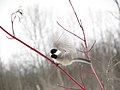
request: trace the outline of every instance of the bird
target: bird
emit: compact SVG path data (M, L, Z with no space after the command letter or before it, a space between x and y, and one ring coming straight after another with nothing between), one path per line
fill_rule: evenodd
M54 37L52 41L52 48L50 50L50 56L54 62L58 64L58 65L61 64L63 66L67 66L73 64L75 62L83 63L90 64L91 64L91 60L85 59L80 57L76 48L75 49L75 45L74 45L71 43L70 43L68 39L64 37L63 38L59 38L59 40L55 41L56 37Z
M51 58L53 58L53 61L57 63L59 65L60 64L64 66L66 66L70 65L75 62L77 62L89 64L91 63L91 61L83 58L77 57L79 58L76 57L75 59L72 54L72 53L64 51L61 51L57 49L53 48L52 50L51 48L50 55L51 53Z

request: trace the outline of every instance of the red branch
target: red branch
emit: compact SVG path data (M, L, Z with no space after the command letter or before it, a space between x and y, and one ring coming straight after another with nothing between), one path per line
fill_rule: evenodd
M78 82L69 74L62 68L59 66L48 57L47 56L43 54L39 51L35 49L21 40L16 37L8 32L1 26L0 27L6 34L7 34L13 38L27 47L34 51L40 55L45 58L58 68L70 79L83 90L85 90L83 86Z
M71 2L71 0L69 0L69 2L71 6L76 18L79 25L82 30L84 38L84 44L86 49L86 53L89 60L90 60L90 55L88 49L87 43L86 40L86 36L84 31L85 31L82 25L81 19L80 21L73 6ZM100 86L101 90L104 90L104 88L98 76L93 67L92 62L90 65L95 77L96 77L97 80Z

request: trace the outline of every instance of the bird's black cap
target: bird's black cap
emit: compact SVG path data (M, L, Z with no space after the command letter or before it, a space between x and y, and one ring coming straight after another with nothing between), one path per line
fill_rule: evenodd
M57 49L51 49L50 53L53 54L57 52Z

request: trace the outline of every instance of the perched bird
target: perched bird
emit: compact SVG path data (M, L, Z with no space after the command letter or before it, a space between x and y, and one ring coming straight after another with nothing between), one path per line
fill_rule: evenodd
M60 64L64 66L70 65L74 62L79 62L89 64L91 63L91 61L83 58L78 58L80 57L76 58L78 57L74 58L74 55L73 57L72 53L64 51L61 51L57 49L51 49L50 54L51 52L51 58L53 58L54 62L57 62L55 63Z
M70 65L74 62L77 62L89 64L91 63L91 61L83 58L80 58L80 57L74 45L73 46L70 42L69 43L67 39L63 38L63 40L60 39L56 42L53 40L52 44L53 42L53 47L50 51L50 56L53 60L55 62L58 64L60 64L64 66Z

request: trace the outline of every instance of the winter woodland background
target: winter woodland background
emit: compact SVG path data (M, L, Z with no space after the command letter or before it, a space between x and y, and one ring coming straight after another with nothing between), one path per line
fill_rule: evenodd
M91 21L91 27L90 31L85 30L87 37L88 47L90 48L96 39L96 41L95 45L93 48L90 52L92 62L95 69L106 90L119 90L120 86L120 7L119 0L113 0L113 3L115 3L118 10L118 12L111 12L107 11L101 12L103 11L98 11L94 12L90 9L88 13ZM65 86L76 87L62 72L57 68L49 62L39 55L22 45L21 46L20 48L22 48L21 53L17 53L11 56L7 65L6 64L5 65L1 56L0 61L0 90L65 90L65 89L58 86L57 85L57 84ZM24 15L22 19L20 24L22 32L25 32L23 33L27 38L26 40L22 35L17 37L24 39L22 40L25 41L38 50L49 56L49 49L50 51L52 41L50 39L52 36L53 38L55 34L59 36L63 33L66 33L63 29L56 24L57 19L54 13L54 11L50 10L41 10L39 9L39 5L35 5L27 8L27 10L22 14ZM89 90L100 90L97 82L93 75L89 66L85 64L75 63L70 66L64 67L63 68L73 76L77 81L81 82L81 77L85 84L85 87ZM75 17L72 11L71 11L66 15L66 17L65 21L59 20L58 21L64 26L76 34L81 36L81 30L80 30ZM80 49L81 51L82 47L81 41L72 35L69 34L70 37L67 39L69 40L73 43ZM83 27L87 28L87 24L84 24L84 19L83 21ZM87 35L87 32L92 32L92 36ZM80 56L83 56L82 52ZM33 42L31 43L28 42Z

